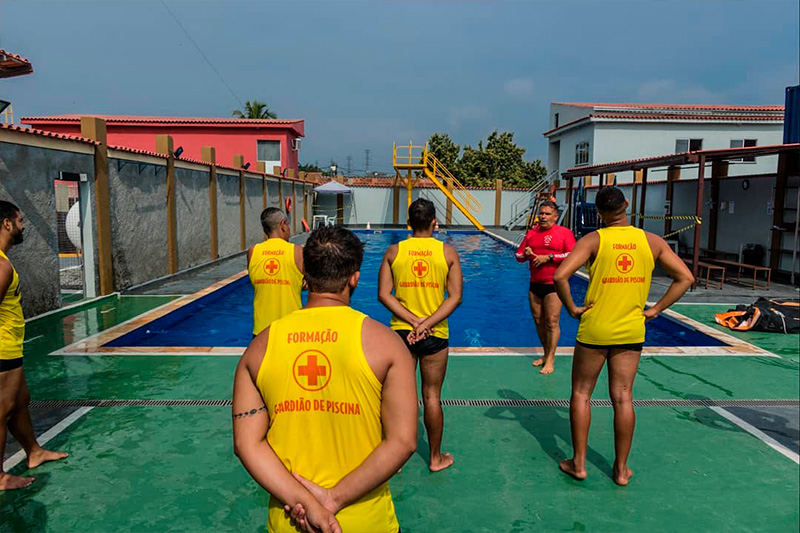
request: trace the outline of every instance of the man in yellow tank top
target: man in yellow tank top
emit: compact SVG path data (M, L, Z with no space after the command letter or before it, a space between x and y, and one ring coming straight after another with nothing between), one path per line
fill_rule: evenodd
M8 429L12 433L26 453L28 469L32 469L45 462L67 458L67 453L54 452L42 449L36 441L28 407L30 400L30 396L23 368L23 344L25 328L24 318L20 302L19 276L8 258L7 254L12 247L23 242L24 223L20 210L13 204L6 201L0 201L0 491L24 488L32 484L36 479L32 477L13 476L4 472L2 466Z
M288 242L291 232L287 216L278 208L270 207L261 212L261 221L266 240L253 246L248 250L247 259L249 277L254 289L253 316L253 337L264 330L271 322L302 307L301 294L303 283L303 270L302 247Z
M309 296L307 306L274 322L251 342L236 370L233 398L234 451L253 478L270 493L267 529L271 532L295 532L295 524L305 530L357 533L395 533L400 531L387 482L416 449L417 397L413 361L401 340L390 329L350 308L350 297L359 282L363 245L353 233L341 227L324 227L312 232L303 250Z
M633 474L627 463L635 425L632 390L645 337L645 322L653 319L679 299L693 283L693 277L684 263L661 237L631 226L626 213L629 203L617 187L604 187L597 194L595 201L599 216L606 226L579 239L571 253L555 273L554 280L558 294L569 314L580 320L573 360L570 418L572 432L573 458L560 462L562 471L581 481L587 477L585 465L591 416L590 401L598 377L606 361L608 365L609 391L614 411L615 458L613 468L613 482L625 486ZM665 295L652 307L645 309L653 269L656 261L673 280ZM568 279L588 260L590 281L583 306L577 306L572 299Z
M409 206L408 221L413 236L389 247L382 261L379 274L379 299L393 314L390 325L403 340L420 366L424 420L429 440L430 456L429 469L434 472L441 471L455 463L452 454L441 451L444 419L441 404L441 391L446 371L449 351L449 328L447 319L461 303L463 280L458 253L453 247L432 237L437 222L434 204L428 200L419 198Z

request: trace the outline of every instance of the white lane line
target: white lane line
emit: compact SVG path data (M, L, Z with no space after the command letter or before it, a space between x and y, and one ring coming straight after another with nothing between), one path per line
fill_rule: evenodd
M44 337L44 335L39 335L34 337L33 337L23 341L23 344L25 344L33 341L40 338Z
M800 464L800 456L762 431L723 408L719 407L710 407L710 409L757 438L778 452L791 460L797 464Z
M43 446L49 441L94 408L95 407L81 407L53 426L37 438L39 445ZM3 469L6 473L27 458L24 450L19 450L3 463Z
M117 308L116 307L112 307L112 308L105 310L101 311L101 314L105 314L113 311Z

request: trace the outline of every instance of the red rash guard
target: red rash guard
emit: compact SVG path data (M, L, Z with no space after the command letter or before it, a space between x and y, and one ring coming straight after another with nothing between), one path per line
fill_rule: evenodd
M576 241L571 231L563 226L555 225L547 230L542 230L537 226L528 232L520 245L515 256L518 262L529 262L531 273L530 282L541 284L553 284L553 276L559 265L574 247ZM538 267L533 266L532 257L525 257L524 252L526 247L530 247L535 255L554 255L554 259Z

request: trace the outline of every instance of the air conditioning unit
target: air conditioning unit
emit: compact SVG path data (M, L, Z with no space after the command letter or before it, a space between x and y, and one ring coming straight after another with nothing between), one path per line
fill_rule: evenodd
M300 151L301 147L301 139L293 139L291 143L292 150L295 151Z

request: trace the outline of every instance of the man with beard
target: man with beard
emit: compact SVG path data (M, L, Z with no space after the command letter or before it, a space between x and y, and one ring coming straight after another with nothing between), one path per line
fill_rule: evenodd
M36 440L28 408L30 397L23 368L23 344L25 329L25 323L20 301L20 289L19 276L6 254L13 246L23 243L24 222L20 211L15 204L0 200L0 462L4 456L7 433L9 429L27 455L27 465L30 470L45 462L63 459L69 454L41 449ZM36 481L34 477L14 476L4 472L0 463L0 491L24 488Z

